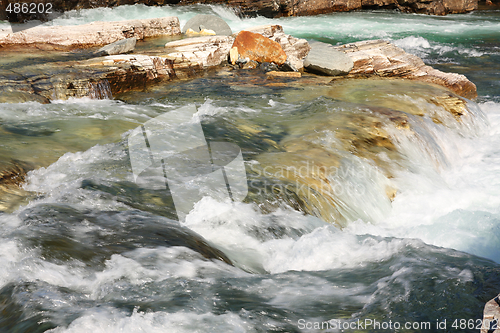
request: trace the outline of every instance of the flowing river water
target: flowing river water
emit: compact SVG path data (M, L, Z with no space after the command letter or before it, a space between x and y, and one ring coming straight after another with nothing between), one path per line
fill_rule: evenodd
M260 17L241 19L222 6L160 7L137 5L65 13L53 23L69 24L178 15L182 24L198 13L214 13L224 18L234 31L262 24L279 23L289 35L336 44L372 39L387 39L440 70L464 74L478 86L478 100L468 102L438 87L409 81L373 79L334 81L306 76L298 82L272 83L260 71L213 71L200 78L158 85L105 100L77 99L47 103L0 104L0 159L4 170L15 166L29 171L22 180L22 187L0 186L0 332L290 332L327 331L386 332L477 332L485 302L500 293L500 10L439 17L391 12L357 12L272 20ZM162 114L194 103L207 140L235 142L242 150L250 190L244 202L223 202L205 196L183 220L177 222L171 196L166 191L144 188L134 182L127 143L131 130ZM5 67L14 58L0 60ZM37 61L34 54L22 61Z

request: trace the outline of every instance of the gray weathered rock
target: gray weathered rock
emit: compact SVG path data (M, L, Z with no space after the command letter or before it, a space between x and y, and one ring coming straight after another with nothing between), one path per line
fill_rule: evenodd
M176 35L180 34L180 25L177 17L165 17L152 19L121 21L117 22L95 22L83 25L67 26L40 26L16 33L11 33L7 30L0 30L0 46L7 46L30 45L44 45L51 46L55 48L77 48L100 46L112 43L122 39L134 37L140 40L148 37L152 37L164 35Z
M122 54L132 52L135 48L136 43L137 39L134 37L130 38L123 39L118 41L107 45L101 48L97 51L96 50L95 54L101 56Z
M228 36L232 35L232 31L228 24L224 20L217 16L213 15L200 14L190 19L184 26L181 33L186 33L187 29L191 29L196 32L200 32L203 29L207 29L212 30L218 35L223 35Z
M335 49L334 47L328 44L319 42L310 43L311 47L311 50L304 61L304 66L307 70L331 76L347 75L352 69L354 64L350 57L343 52Z

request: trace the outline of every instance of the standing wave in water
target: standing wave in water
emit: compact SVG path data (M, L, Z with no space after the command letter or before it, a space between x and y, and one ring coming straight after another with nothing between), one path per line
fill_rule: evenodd
M436 101L443 96L441 89L423 84L394 81L356 80L330 86L276 87L254 84L263 78L241 76L227 84L216 72L197 79L160 85L143 92L119 96L119 100L73 99L46 104L33 103L1 104L1 159L23 168L25 184L18 192L2 183L2 198L18 198L0 214L0 327L6 332L302 332L323 330L334 332L347 327L369 332L396 331L384 326L390 322L408 332L443 331L477 332L485 303L500 292L500 144L499 139L500 117L500 12L494 11L438 17L390 12L357 12L271 20L263 18L239 19L227 8L213 6L153 7L137 5L69 12L53 22L57 24L77 24L92 21L176 15L184 22L198 13L212 11L227 20L234 31L259 24L279 23L292 35L336 44L383 37L438 68L467 75L479 87L477 102L458 99L466 112L458 119ZM134 182L127 146L129 131L162 114L195 103L207 140L226 139L241 146L249 179L250 195L241 203L220 202L205 196L182 222L177 221L171 197L165 192L140 187ZM321 184L326 178L335 196L301 193L300 184ZM284 171L311 165L329 166L330 173L290 175Z

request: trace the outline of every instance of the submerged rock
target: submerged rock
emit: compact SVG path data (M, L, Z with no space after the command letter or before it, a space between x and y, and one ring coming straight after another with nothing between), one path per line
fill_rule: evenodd
M15 33L10 33L4 29L0 31L0 46L29 45L37 45L42 44L46 47L51 47L55 49L76 48L84 48L104 45L112 43L122 39L135 37L138 41L148 37L167 35L171 36L180 34L180 25L177 17L165 17L160 18L111 22L93 22L89 24L70 26L38 26L34 28Z
M213 15L200 14L195 16L188 21L184 26L181 33L186 33L190 29L196 33L200 33L204 30L212 30L215 35L224 35L228 36L232 35L232 31L228 24L224 20L217 16Z
M11 160L8 164L2 163L0 170L0 186L18 186L24 182L27 171L27 168L21 162L17 161Z
M18 91L5 91L0 89L0 103L18 103L33 102L37 102L43 104L49 103L49 99L39 95L32 93L34 92Z
M239 57L243 58L247 58L261 63L266 62L282 65L286 61L287 57L280 44L260 34L248 31L240 31L238 34L232 46L237 48Z
M342 227L360 218L366 221L373 221L383 217L383 213L390 211L390 203L398 194L398 183L391 181L401 168L406 168L409 159L401 145L407 139L412 142L422 144L424 154L428 154L429 162L438 170L446 166L449 161L427 132L429 127L423 126L418 118L430 118L440 127L454 129L462 127L475 131L481 128L481 119L477 118L473 104L442 87L422 82L389 78L349 79L339 79L326 85L317 79L325 78L306 74L302 79L290 81L289 86L297 89L284 91L282 97L289 104L300 103L305 106L294 112L290 112L283 118L274 120L273 126L282 128L282 135L275 139L276 145L255 157L256 162L250 169L261 177L262 184L272 184L263 191L268 197L258 203L267 207L275 200L287 203L299 211L316 216ZM359 210L352 202L353 198L359 202L370 201L377 210ZM366 181L377 185L377 192L365 192L369 187L362 184ZM319 81L317 85L304 84L309 76ZM261 138L270 133L260 133Z
M29 195L29 192L23 190L21 187L25 180L27 173L31 168L25 163L11 159L9 162L2 162L0 165L0 211L10 212L26 201Z
M135 48L137 39L134 37L130 38L123 39L118 41L107 45L95 52L95 54L101 56L122 54L132 52Z
M329 44L318 42L311 43L311 50L304 61L304 67L309 71L331 76L346 75L352 70L354 64L350 57L343 52L336 50Z
M114 254L126 253L137 248L182 247L190 249L198 253L206 259L220 260L228 264L232 264L231 260L220 250L209 244L202 236L170 219L135 210L119 212L113 211L80 211L62 204L40 204L22 211L19 217L25 222L25 226L16 231L33 246L37 246L48 261L58 262L76 259L86 263L103 264ZM88 231L84 233L67 233L68 229L89 226Z

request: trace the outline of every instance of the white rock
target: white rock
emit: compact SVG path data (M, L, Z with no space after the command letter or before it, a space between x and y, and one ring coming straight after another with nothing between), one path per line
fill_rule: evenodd
M204 67L218 66L227 60L229 52L234 41L234 38L230 36L206 36L200 37L191 38L170 42L164 46L172 51L166 56L170 59L178 61L186 61L200 64Z
M334 47L328 44L319 42L311 43L311 50L304 61L304 66L307 70L331 76L346 75L352 70L354 64L351 58L343 52L335 49Z

